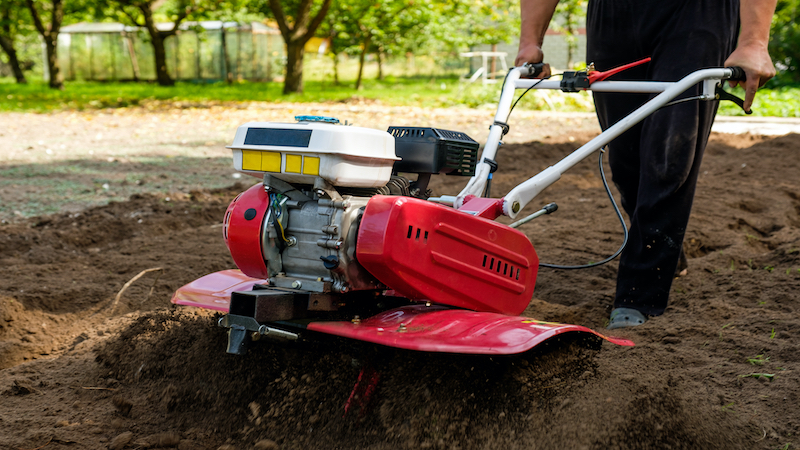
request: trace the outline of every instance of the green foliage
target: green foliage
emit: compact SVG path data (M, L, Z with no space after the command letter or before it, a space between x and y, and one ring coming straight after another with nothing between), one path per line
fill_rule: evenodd
M585 17L586 11L587 0L563 0L559 2L554 15L554 19L551 23L550 27L555 31L563 33L567 41L568 51L567 64L571 69L574 65L574 59L578 44L578 27Z
M30 33L34 32L30 22L29 14L23 0L0 0L0 36L14 37L18 34L25 32Z
M778 0L772 24L769 50L779 72L773 84L783 84L789 82L800 82L800 25L798 19L800 12L800 0Z
M446 45L446 49L464 49L475 45L508 43L518 36L520 23L518 0L490 0L462 1L454 0L441 2L435 20L426 31L429 46L437 46Z
M335 19L327 24L326 35L332 37L334 47L350 54L371 53L378 52L392 54L402 54L419 44L419 36L424 35L423 31L430 23L435 13L431 3L427 1L401 0L392 0L376 4L368 1L348 1L336 0L332 6L333 10L331 16Z
M786 85L770 89L763 88L759 90L755 98L752 108L753 116L796 117L800 117L800 85ZM721 115L736 116L744 116L745 114L739 107L731 102L720 102L719 112ZM740 87L729 91L743 99L744 92Z
M331 39L331 50L335 57L341 53L360 56L363 61L365 54L376 54L381 62L386 57L448 52L454 55L476 44L496 44L510 41L519 31L518 0L443 1L439 0L393 0L377 3L364 0L335 0L328 18L319 35Z

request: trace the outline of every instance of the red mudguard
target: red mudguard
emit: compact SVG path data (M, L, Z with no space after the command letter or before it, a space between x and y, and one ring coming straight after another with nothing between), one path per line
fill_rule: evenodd
M625 339L607 337L582 326L544 322L525 317L454 309L437 306L413 305L386 311L355 324L350 322L312 322L307 329L334 335L393 347L419 351L470 354L505 355L522 353L549 339L565 333L588 333L618 345L633 346L633 342Z
M393 309L363 320L357 324L349 322L311 322L307 328L314 331L393 347L421 351L471 354L504 355L522 353L551 338L567 333L591 334L618 345L633 346L633 341L604 336L586 327L538 321L530 318L492 313L455 309L434 305L429 307L421 304ZM228 312L231 292L251 290L254 284L267 282L263 280L248 277L238 270L227 270L207 275L179 289L172 298L172 303Z
M517 315L523 312L532 298L538 267L538 258L530 241L524 234L505 225L430 202L408 197L378 195L369 200L361 220L356 250L358 262L379 280L403 296L412 299L420 299L467 309Z
M229 269L204 276L178 289L173 295L171 302L179 305L190 306L219 311L227 313L230 307L231 294L236 291L250 291L255 284L267 284L268 280L249 277L236 269Z

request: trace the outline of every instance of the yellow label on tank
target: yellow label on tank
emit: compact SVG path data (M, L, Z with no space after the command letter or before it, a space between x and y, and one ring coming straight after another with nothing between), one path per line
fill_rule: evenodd
M285 173L301 173L302 165L302 155L294 155L286 154L286 160Z
M281 154L277 152L262 152L262 157L260 169L261 171L270 172L281 173Z
M260 151L242 150L243 159L242 162L242 170L253 170L258 171L262 170L261 165L262 159Z
M318 176L320 167L320 157L312 157L306 156L305 158L304 156L303 174L310 175Z

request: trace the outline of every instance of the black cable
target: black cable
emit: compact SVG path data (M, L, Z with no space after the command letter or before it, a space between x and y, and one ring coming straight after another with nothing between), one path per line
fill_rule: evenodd
M577 269L582 269L594 267L608 263L619 255L628 243L629 232L621 213L610 190L609 186L606 179L603 167L603 154L606 149L601 149L599 157L599 167L601 176L605 190L610 200L616 214L622 226L624 235L623 242L619 248L614 254L599 262L581 265L568 266L553 264L540 263L538 266L556 269L564 269L568 270Z
M664 105L660 108L659 109L678 104L686 102L698 100L702 100L704 98L701 96L696 96L694 97L690 97L682 99L675 100Z
M547 76L549 77L539 79L522 93L517 99L512 106L509 111L508 116L509 117L517 104L528 92L540 83L545 80L550 78L550 76Z
M604 187L622 227L623 231L623 241L620 247L614 254L599 262L582 265L576 265L570 266L544 263L540 263L539 266L548 268L569 270L591 268L605 264L616 258L623 250L627 244L629 236L629 232L618 206L609 187L605 174L603 166L603 154L606 149L601 149L599 156L599 168ZM509 110L508 117L509 117L517 104L528 92L544 80L551 77L539 79L520 95ZM559 76L564 74L555 74ZM505 79L503 85L505 85Z

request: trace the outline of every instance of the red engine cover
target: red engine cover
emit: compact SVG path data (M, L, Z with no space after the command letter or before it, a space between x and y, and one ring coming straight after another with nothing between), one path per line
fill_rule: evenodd
M242 193L233 200L227 209L223 223L223 237L234 261L239 269L246 275L253 278L268 279L268 273L261 248L261 230L263 221L269 206L269 197L262 184L257 184Z
M517 315L523 312L532 298L538 267L538 258L530 241L523 233L504 225L433 203L413 198L394 196L375 196L368 202L359 227L357 250L357 259L371 274L403 296L414 299L426 299L434 302L475 310Z

